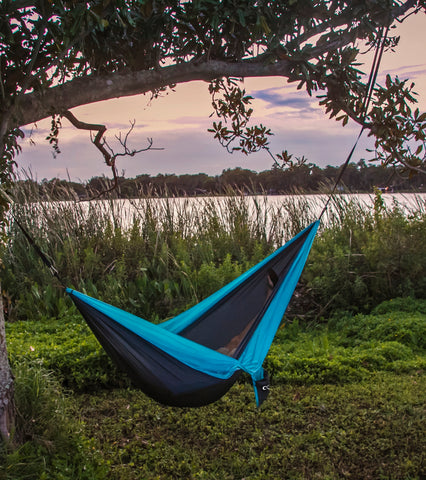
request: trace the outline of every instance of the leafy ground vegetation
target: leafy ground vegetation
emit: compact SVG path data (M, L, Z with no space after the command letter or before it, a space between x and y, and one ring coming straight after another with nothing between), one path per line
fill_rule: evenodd
M83 321L28 248L18 230L11 230L11 241L3 257L2 281L8 303L7 333L9 354L16 380L17 422L13 449L0 451L0 478L17 480L26 478L55 479L376 479L411 480L424 478L426 442L424 434L426 313L425 284L426 233L424 205L406 213L396 204L386 209L379 195L372 209L336 198L334 212L318 236L298 290L264 365L272 375L272 392L262 408L256 409L251 383L243 377L221 400L207 407L188 409L162 407L132 387L110 362ZM66 283L155 321L174 315L242 272L315 217L307 202L289 203L275 212L259 200L252 209L246 197L230 196L220 205L206 200L202 213L188 215L187 206L166 200L140 202L136 213L126 225L118 221L124 216L116 203L59 205L57 212L34 202L24 202L17 212L55 262Z

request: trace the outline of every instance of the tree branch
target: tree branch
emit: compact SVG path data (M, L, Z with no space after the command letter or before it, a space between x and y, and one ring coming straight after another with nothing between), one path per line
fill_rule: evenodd
M36 122L53 114L63 112L78 106L125 96L130 96L142 94L175 84L198 80L209 82L215 78L230 77L244 78L253 77L289 77L294 63L291 58L281 59L274 63L265 62L261 57L236 61L208 60L204 62L180 63L150 70L144 70L126 73L118 72L106 75L100 75L90 74L82 78L78 78L51 88L42 92L33 92L21 95L13 116L8 125L8 129ZM353 32L347 32L339 38L313 48L308 58L304 58L305 62L328 51L342 47L353 42ZM402 15L416 4L416 0L407 0L389 12L389 18L383 21L389 21L393 18ZM28 3L22 0L21 5Z
M104 142L101 142L103 136L107 129L105 125L97 124L91 124L83 122L77 119L69 110L62 112L61 111L61 115L68 119L73 126L78 129L88 130L92 131L94 130L98 132L95 137L93 142L98 149L99 149L103 156L107 165L111 167L113 166L113 156L109 153L105 147Z
M42 92L32 92L21 96L14 118L13 124L9 127L31 124L56 113L61 113L78 106L125 96L130 96L146 93L170 85L198 80L209 82L215 78L228 77L260 77L277 76L288 77L290 73L292 64L291 60L282 60L272 64L267 64L242 61L233 63L215 60L211 60L199 64L187 63L168 66L153 70L124 73L117 73L101 76L90 75L83 78L79 78L51 88L47 91Z
M135 126L135 121L130 122L130 127L123 140L121 133L116 137L118 141L123 148L123 152L115 153L109 146L103 136L107 129L105 125L99 124L93 124L84 122L77 119L74 114L67 110L61 113L62 116L68 119L73 126L78 129L93 131L97 131L97 133L92 141L102 154L106 163L111 169L113 176L113 186L100 192L94 197L92 199L98 198L116 189L118 185L118 177L116 163L117 157L121 157L128 156L132 157L139 153L151 150L164 150L161 148L156 148L152 147L153 143L152 139L148 138L148 146L140 149L129 149L127 144L129 137Z

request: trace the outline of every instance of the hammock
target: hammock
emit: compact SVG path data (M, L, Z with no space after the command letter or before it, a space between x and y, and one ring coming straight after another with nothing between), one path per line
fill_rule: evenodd
M67 291L98 340L115 363L126 372L134 383L149 396L165 405L188 407L202 406L217 400L229 390L243 371L251 375L258 407L265 400L269 390L268 376L262 365L302 272L319 225L319 220L312 224L264 260L230 283L203 301L172 319L156 325L115 307L68 288Z

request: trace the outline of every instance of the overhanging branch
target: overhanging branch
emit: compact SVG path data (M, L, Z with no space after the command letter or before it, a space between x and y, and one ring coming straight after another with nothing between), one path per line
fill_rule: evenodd
M48 117L55 113L67 111L75 107L116 98L147 93L171 85L193 81L204 81L208 82L216 78L227 77L288 77L290 73L292 62L288 60L282 60L272 64L267 64L244 61L233 63L215 60L210 60L200 64L188 63L168 66L155 70L121 73L115 73L108 75L92 75L74 80L51 88L43 93L33 92L21 96L14 120L15 126L31 124Z
M136 121L130 122L130 128L123 140L121 134L117 137L117 139L124 151L122 152L115 153L103 137L107 129L105 125L89 123L84 122L76 118L74 114L67 110L61 113L62 116L68 119L73 126L78 129L97 132L92 142L102 154L106 163L111 169L113 176L113 186L98 193L94 198L97 198L117 188L118 186L118 177L116 163L117 157L121 157L128 156L132 157L139 153L151 150L162 150L162 148L154 148L152 139L148 138L148 146L140 149L130 149L127 145L130 133L133 131Z

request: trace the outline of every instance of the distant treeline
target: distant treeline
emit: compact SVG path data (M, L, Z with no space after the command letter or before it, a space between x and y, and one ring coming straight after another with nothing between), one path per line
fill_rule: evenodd
M133 198L143 195L159 195L190 196L216 194L226 194L231 189L246 193L287 194L299 191L314 193L323 191L326 187L334 184L340 172L341 167L328 166L324 168L308 163L288 169L275 168L258 173L249 169L237 168L224 170L221 175L211 176L203 173L178 175L170 174L151 176L147 174L139 175L135 178L119 177L115 194L120 198ZM363 159L357 163L352 163L345 169L338 191L353 193L372 192L376 187L387 191L426 191L425 177L421 174L408 178L400 177L393 168L367 164ZM31 179L18 182L38 189L40 193L56 199L69 198L71 193L81 199L89 198L110 188L113 184L112 180L105 177L94 177L85 183L78 183L55 178L50 180L44 179L38 184Z

